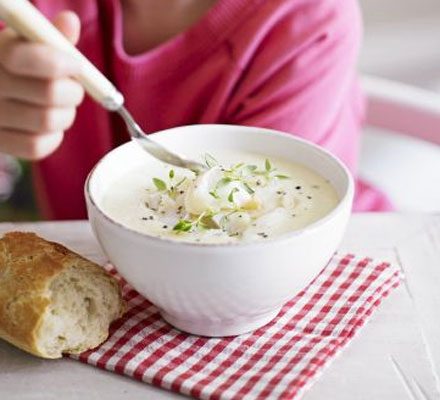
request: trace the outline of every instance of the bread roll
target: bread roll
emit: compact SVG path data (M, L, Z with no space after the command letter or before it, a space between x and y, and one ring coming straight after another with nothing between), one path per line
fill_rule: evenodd
M46 358L60 358L63 353L76 354L95 347L106 340L110 323L123 314L123 303L120 288L116 280L102 268L57 243L49 242L32 233L13 232L5 235L0 241L0 337L18 347L35 355Z

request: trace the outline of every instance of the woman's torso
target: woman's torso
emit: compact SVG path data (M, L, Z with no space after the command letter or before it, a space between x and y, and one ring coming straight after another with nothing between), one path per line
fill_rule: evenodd
M285 69L284 53L289 52L291 69L310 60L301 55L302 35L309 35L312 41L315 29L335 29L350 19L355 25L360 22L344 14L344 22L337 20L328 26L324 16L333 12L322 0L322 10L310 10L306 1L220 0L191 27L144 53L131 55L126 51L123 34L123 14L118 0L66 0L58 2L35 0L35 4L46 14L51 17L63 9L72 9L78 13L84 26L78 47L112 80L125 96L127 106L144 130L152 132L180 125L204 123L233 123L265 126L294 133L321 144L337 154L353 169L356 163L361 114L361 103L354 70L348 78L346 91L337 108L322 118L334 118L321 133L300 114L306 113L308 105L301 104L308 95L298 94L298 102L279 104L286 95L278 81L292 76L292 82L286 81L285 86L295 90L302 82L307 83L308 75L301 80L301 73ZM85 217L83 185L89 171L102 156L114 147L128 140L125 128L116 115L109 113L87 98L80 107L76 121L59 150L54 154L36 165L35 174L38 197L47 217L69 219ZM310 27L302 20L298 27L293 23L302 5L311 14ZM272 65L279 65L279 71L265 83L265 77ZM330 95L331 88L324 87L321 97ZM292 26L293 32L288 33L283 44L285 28ZM292 46L287 42L292 36ZM294 116L297 106L298 118Z

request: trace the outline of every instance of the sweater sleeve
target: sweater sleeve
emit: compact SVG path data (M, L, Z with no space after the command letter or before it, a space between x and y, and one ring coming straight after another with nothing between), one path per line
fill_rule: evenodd
M360 94L356 86L356 63L361 34L361 22L358 9L354 0L331 0L313 1L308 0L296 2L290 1L280 2L271 17L272 22L263 24L264 33L259 32L260 40L249 57L240 66L242 74L227 108L227 123L271 128L291 133L322 145L337 154L352 168L355 163L361 116L362 103Z

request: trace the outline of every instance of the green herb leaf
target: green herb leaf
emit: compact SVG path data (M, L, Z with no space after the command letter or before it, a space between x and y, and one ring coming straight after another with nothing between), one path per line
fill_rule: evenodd
M211 155L208 153L206 153L205 156L205 163L209 169L210 168L211 168L217 165L218 165L218 161Z
M241 163L239 163L235 165L234 165L232 169L235 170L236 170L242 167L244 164L242 161Z
M228 196L228 201L232 203L234 202L234 195L238 190L238 188L234 187L231 191Z
M279 174L280 175L275 175L275 178L282 179L290 179L290 177L285 175Z
M269 159L266 159L265 162L265 170L268 172L272 171L272 167L270 162Z
M174 170L172 168L169 172L169 178L172 179L174 178L175 174Z
M218 199L220 198L218 194L214 191L210 191L209 193L213 198Z
M255 165L248 165L244 168L250 173L252 173L258 169L259 168Z
M213 221L211 216L205 216L197 222L197 226L198 228L207 230L212 229L218 229L218 225Z
M243 185L246 191L250 194L254 194L255 192L249 185L248 183L244 182L243 181Z
M179 182L175 184L175 188L176 188L182 184L187 178L185 177L183 178L179 181Z
M191 221L185 220L179 220L177 224L173 227L173 231L182 232L186 232L190 231L193 225Z
M154 178L152 179L154 184L159 191L165 191L167 190L167 186L165 182L162 180L158 178Z
M232 178L228 177L224 177L226 178L223 178L217 182L216 187L217 189L225 186L229 183L232 182Z

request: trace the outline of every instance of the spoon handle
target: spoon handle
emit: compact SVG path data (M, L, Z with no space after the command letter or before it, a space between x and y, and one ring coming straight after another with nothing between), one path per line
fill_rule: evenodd
M104 107L109 110L113 111L121 107L124 102L123 96L107 78L74 46L59 32L51 22L27 0L0 0L0 18L11 28L21 36L31 41L47 44L72 56L80 63L81 71L75 78L82 84L88 94Z

